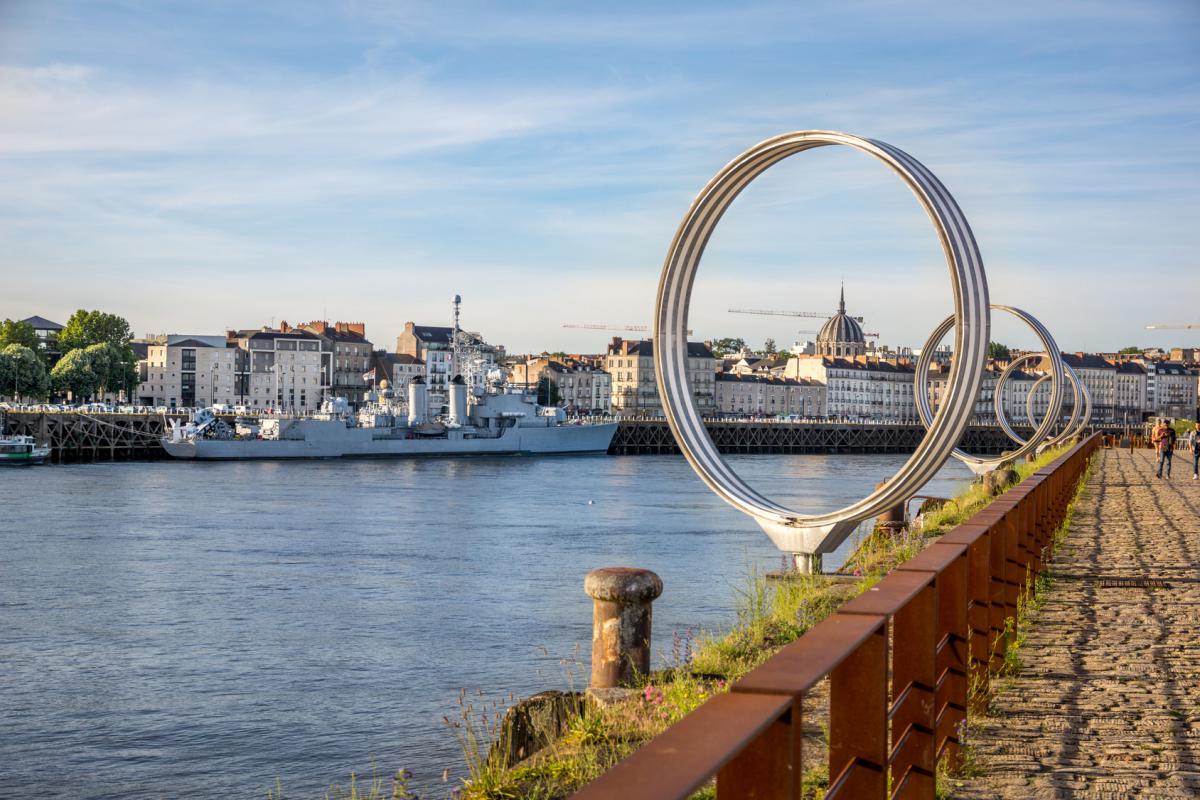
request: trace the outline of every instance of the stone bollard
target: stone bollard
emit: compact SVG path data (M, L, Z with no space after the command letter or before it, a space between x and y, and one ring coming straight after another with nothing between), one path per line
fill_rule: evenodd
M611 688L630 683L636 675L649 673L651 644L652 601L662 594L662 580L652 571L633 568L611 567L593 570L585 578L585 592L594 599L591 689Z

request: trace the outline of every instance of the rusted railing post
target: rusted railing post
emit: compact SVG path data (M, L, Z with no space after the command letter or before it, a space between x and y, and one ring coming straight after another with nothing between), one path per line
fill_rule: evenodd
M585 592L594 599L591 688L611 688L631 683L637 675L644 675L649 671L651 648L652 601L662 594L663 582L655 573L644 569L612 567L593 570L585 577Z

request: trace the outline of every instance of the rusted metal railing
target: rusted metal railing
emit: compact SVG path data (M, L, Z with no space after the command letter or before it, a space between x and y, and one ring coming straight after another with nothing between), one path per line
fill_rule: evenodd
M989 679L1003 664L1006 647L1016 632L1018 598L1039 572L1091 455L1102 441L1098 433L1080 442L835 612L734 684L730 692L715 696L576 794L576 800L681 800L716 776L718 799L800 798L802 699L827 675L830 680L828 740L830 780L826 798L934 798L936 765L944 757L953 766L960 759L959 727L966 718L972 682L985 694Z

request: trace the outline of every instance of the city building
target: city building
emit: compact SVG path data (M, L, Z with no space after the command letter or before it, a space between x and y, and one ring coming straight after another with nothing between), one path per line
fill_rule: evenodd
M1165 361L1152 361L1144 363L1147 373L1147 397L1148 411L1156 416L1195 419L1197 414L1198 382L1197 374L1180 363Z
M860 355L848 358L828 356L798 356L786 362L784 377L814 381L825 386L825 415L836 418L869 419L879 421L912 422L918 420L913 397L914 367L907 361L892 363Z
M230 348L224 336L198 335L170 335L139 343L145 347L145 357L138 362L139 384L137 392L138 402L143 405L169 408L207 406L221 403L232 404L237 402L235 366L235 348Z
M381 350L377 350L373 353L371 368L375 370L375 385L386 379L393 390L398 392L404 391L413 378L419 376L423 378L426 374L426 366L424 362L414 356L407 354L391 353Z
M862 328L857 319L846 314L844 291L843 287L839 297L838 311L824 323L818 335L815 345L815 355L839 358L851 358L865 355L867 346Z
M555 384L559 397L559 403L571 414L607 414L611 412L611 376L605 371L591 364L569 358L557 360L544 355L539 357L526 359L524 363L513 365L510 374L510 384L527 387L531 392L545 378Z
M329 354L324 358L323 368L332 396L343 398L355 406L363 402L369 386L363 376L370 368L374 346L365 337L365 324L336 321L333 325L321 320L301 324L297 328L314 334L322 341L322 352Z
M61 355L58 343L58 336L64 326L39 316L35 315L20 321L31 326L40 342L42 351L50 367L56 364Z
M824 385L814 380L778 377L769 374L728 371L715 375L714 392L714 403L718 413L727 415L780 416L825 417L827 413L825 400L826 390Z
M278 329L249 330L236 332L233 336L244 356L237 366L239 381L237 403L251 408L303 413L318 410L330 387L330 374L327 368L329 353L322 351L322 341L317 335L306 330L296 329L283 322Z
M1114 406L1113 421L1123 424L1133 424L1140 423L1147 408L1147 374L1143 365L1130 361L1122 361L1116 365L1116 373L1114 383Z
M435 410L446 403L447 387L456 369L461 372L472 390L482 390L488 373L494 369L505 354L503 346L487 344L479 332L458 330L458 345L461 362L455 366L455 328L417 325L409 320L396 341L396 353L409 355L423 362L426 368L425 380L428 386L430 408Z
M603 369L611 376L611 411L616 414L644 416L662 416L662 409L654 373L652 344L649 340L631 341L615 336L608 347ZM717 360L709 347L701 342L689 342L686 371L694 400L702 414L715 412L714 391Z

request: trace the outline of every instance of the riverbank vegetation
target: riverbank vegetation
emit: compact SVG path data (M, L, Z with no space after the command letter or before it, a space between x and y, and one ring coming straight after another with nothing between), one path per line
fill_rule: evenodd
M555 800L566 797L731 684L833 612L847 600L869 589L892 569L991 502L994 487L976 481L950 500L926 508L911 529L898 532L877 531L865 537L837 575L751 574L738 596L736 624L727 632L675 638L667 668L645 676L617 697L578 703L560 731L546 732L550 744L527 758L511 764L512 749L504 739L512 730L497 707L479 709L466 702L458 719L449 722L462 748L469 774L458 791L463 800ZM825 727L819 707L805 730L807 748L804 781L806 798L821 798L828 778L824 764ZM1036 462L1014 465L1016 481L1023 480L1063 451L1046 452ZM714 797L711 784L695 796ZM819 706L819 691L813 697Z

